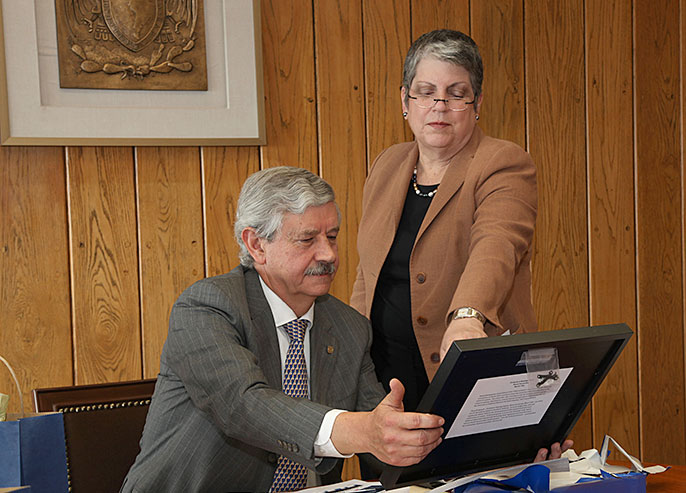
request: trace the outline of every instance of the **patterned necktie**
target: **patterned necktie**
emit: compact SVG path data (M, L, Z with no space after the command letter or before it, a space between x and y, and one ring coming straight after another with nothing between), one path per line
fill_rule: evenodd
M308 380L303 341L308 321L296 319L284 325L290 339L284 366L283 385L283 392L290 396L308 398ZM270 492L295 491L305 487L307 480L307 468L301 464L280 455Z

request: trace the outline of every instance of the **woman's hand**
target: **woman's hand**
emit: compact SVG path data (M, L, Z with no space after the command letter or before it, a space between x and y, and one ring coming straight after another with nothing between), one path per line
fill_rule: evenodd
M557 442L551 445L550 452L548 452L548 449L543 448L539 450L534 461L535 462L541 462L546 460L559 459L564 452L569 449L573 447L574 442L571 440L566 440L561 444Z
M487 337L481 322L475 318L470 318L453 319L445 331L440 348L440 360L442 361L451 345L453 341L460 340Z

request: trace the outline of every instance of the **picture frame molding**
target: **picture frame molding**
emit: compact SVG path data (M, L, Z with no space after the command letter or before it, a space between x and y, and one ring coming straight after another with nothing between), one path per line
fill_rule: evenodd
M0 145L35 146L91 145L96 146L233 146L266 144L260 8L260 0L228 0L204 2L208 69L208 91L138 91L99 89L60 89L58 76L56 34L40 27L47 25L55 30L55 0L0 0ZM5 22L29 21L32 17L34 25L16 27Z

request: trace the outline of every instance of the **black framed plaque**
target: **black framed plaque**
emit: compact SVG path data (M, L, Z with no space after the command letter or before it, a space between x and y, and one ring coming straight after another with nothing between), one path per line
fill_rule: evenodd
M418 464L406 467L386 466L380 478L385 489L410 484L419 484L533 461L539 449L565 440L633 333L626 324L613 324L459 341L453 343L416 410L439 415L445 418L443 442Z

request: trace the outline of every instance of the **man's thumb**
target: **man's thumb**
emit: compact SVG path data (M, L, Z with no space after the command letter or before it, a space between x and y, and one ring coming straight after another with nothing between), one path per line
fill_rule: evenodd
M403 401L405 390L403 385L398 379L394 378L389 381L390 391L387 395L384 400L384 404L402 411L404 410Z

